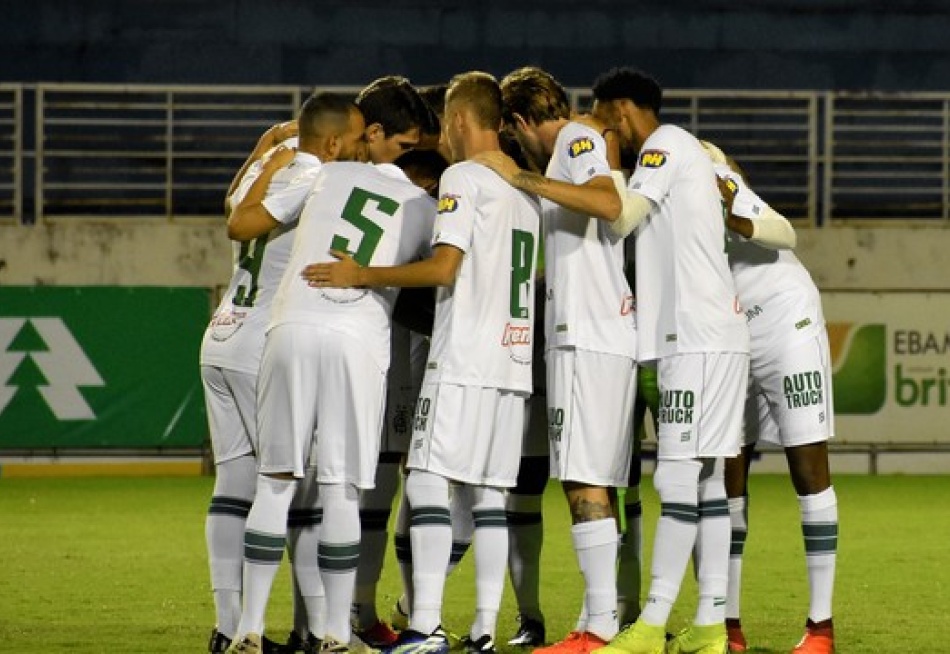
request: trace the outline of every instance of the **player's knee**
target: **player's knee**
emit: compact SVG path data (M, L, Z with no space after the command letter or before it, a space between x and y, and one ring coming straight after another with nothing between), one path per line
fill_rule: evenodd
M653 480L654 487L663 503L681 503L695 504L698 496L699 475L703 464L697 459L686 459L684 460L662 460L658 461Z
M510 492L517 495L539 495L543 493L549 478L549 472L550 460L548 456L538 456L534 457L522 457L519 470L516 485Z
M406 481L406 495L410 505L414 507L436 504L447 507L449 503L448 480L433 473L417 470L411 470Z
M827 447L826 442L822 442L786 449L786 455L793 484L798 495L810 495L822 492L831 486L830 469L828 462Z

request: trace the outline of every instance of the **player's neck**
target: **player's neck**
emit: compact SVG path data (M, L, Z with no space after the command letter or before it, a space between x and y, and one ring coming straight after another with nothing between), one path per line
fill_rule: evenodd
M549 120L542 123L539 127L538 134L545 153L549 156L554 152L555 146L558 136L563 128L571 121L567 118L559 118L557 119Z
M497 132L490 130L474 131L467 134L463 143L464 151L464 158L469 159L483 152L490 151L497 151L501 149Z

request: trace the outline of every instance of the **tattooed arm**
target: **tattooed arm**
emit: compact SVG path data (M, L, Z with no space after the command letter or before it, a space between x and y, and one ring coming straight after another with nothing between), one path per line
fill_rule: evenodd
M573 211L610 222L616 221L621 211L621 202L611 178L607 176L594 177L582 186L550 179L539 173L523 170L509 157L499 151L479 153L471 159L492 169L516 188L548 199Z

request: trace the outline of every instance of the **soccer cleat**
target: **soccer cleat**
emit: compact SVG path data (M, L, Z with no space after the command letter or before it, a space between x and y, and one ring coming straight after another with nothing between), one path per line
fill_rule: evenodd
M739 619L726 618L726 627L729 651L731 653L739 653L746 652L748 648L747 642L743 633Z
M211 633L208 646L208 652L211 654L224 654L231 644L231 639L227 637L214 628Z
M543 645L545 641L545 626L543 620L536 620L519 613L518 620L520 625L518 630L514 637L508 641L507 645L522 647L538 647Z
M721 624L705 625L701 626L693 625L679 632L667 645L667 654L728 654L728 639L725 624Z
M409 614L403 609L402 602L404 596L399 598L393 606L390 615L390 624L396 632L400 632L408 628L409 624Z
M295 654L299 652L306 654L319 654L321 647L321 640L308 631L307 639L303 639L296 631L291 631L284 646L276 645L280 649L274 650L274 654ZM265 641L265 653L267 646Z
M386 654L448 654L450 647L449 640L441 625L429 635L407 628L400 633L398 639L389 649L385 650Z
M360 636L355 633L352 633L348 644L348 651L352 654L380 654L380 649L373 646L364 641Z
M496 654L495 645L492 638L489 634L485 634L474 641L468 635L460 640L466 654Z
M605 647L595 650L596 654L664 654L667 645L665 627L648 624L638 620L620 632Z
M260 635L249 633L244 636L241 640L232 642L226 651L226 654L263 654L262 640Z
M542 647L534 649L532 654L589 654L593 651L602 649L608 644L598 636L590 632L584 632L572 631L561 641L546 647Z
M813 623L810 618L806 624L806 631L803 637L796 647L792 650L792 654L833 654L835 650L834 645L834 638L833 625L831 619L817 623Z
M375 624L366 629L354 629L353 633L369 646L376 649L384 649L390 647L398 639L398 634L383 621L377 620Z
M319 652L322 654L346 654L350 651L348 645L341 642L331 637L327 637L322 640Z

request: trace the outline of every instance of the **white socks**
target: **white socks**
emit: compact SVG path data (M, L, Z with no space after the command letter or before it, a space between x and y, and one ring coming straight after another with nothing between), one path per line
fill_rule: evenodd
M585 579L585 603L587 611L587 622L585 630L593 633L605 640L610 640L618 631L617 614L616 562L618 537L616 522L612 517L578 524L572 526L571 534L580 569Z
M838 515L836 494L832 486L817 494L799 497L810 591L809 618L816 623L832 617L832 602L836 561L838 529Z

